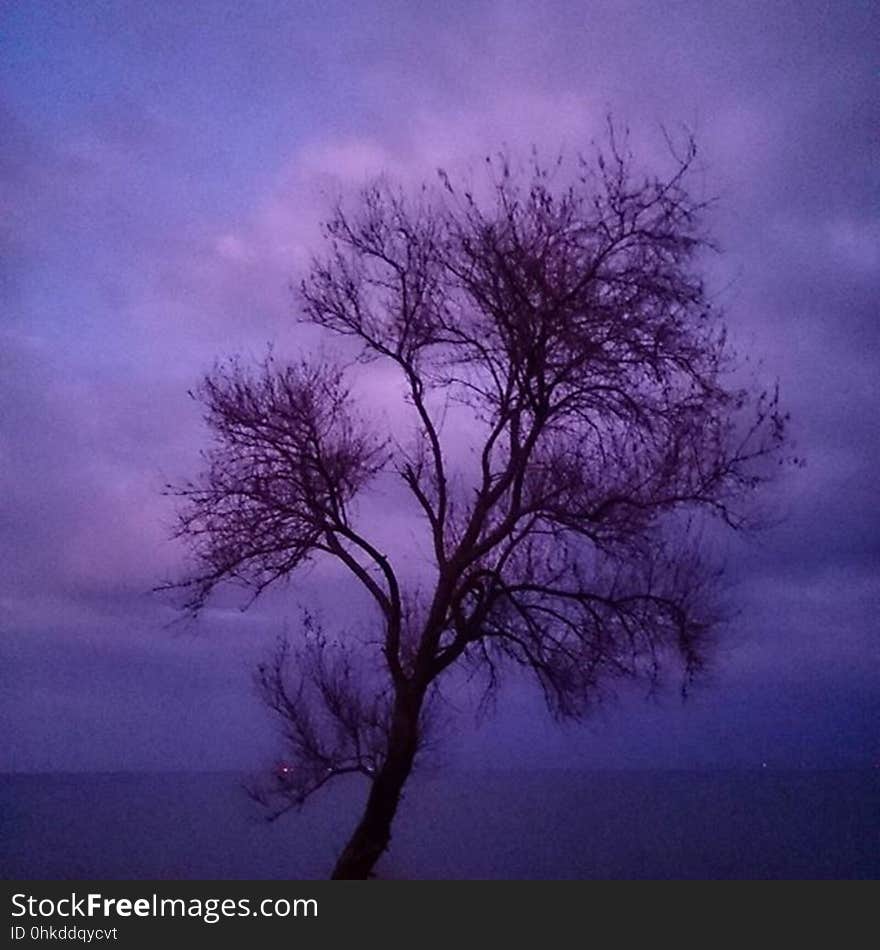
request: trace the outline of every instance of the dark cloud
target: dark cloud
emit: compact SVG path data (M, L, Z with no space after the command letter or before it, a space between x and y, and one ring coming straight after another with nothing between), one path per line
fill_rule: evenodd
M628 699L584 731L559 737L517 689L495 723L451 742L451 754L498 761L723 764L773 754L790 763L865 764L878 754L870 726L880 677L876 614L880 596L876 505L880 242L876 12L870 4L462 4L431 13L414 4L386 3L369 11L324 4L104 4L61 7L9 4L4 8L0 170L3 320L0 337L3 708L13 742L2 765L18 768L225 765L247 764L270 738L249 693L248 665L298 603L318 598L337 621L366 622L359 604L334 574L317 574L242 617L222 602L196 641L167 632L168 606L145 591L178 568L180 553L166 538L172 514L160 486L196 467L202 428L185 391L214 358L228 353L259 354L271 339L284 354L310 342L292 323L286 283L316 239L316 222L330 195L385 167L408 182L501 145L584 148L609 110L631 124L636 148L650 160L663 123L692 125L700 142L705 188L720 198L711 219L724 254L706 264L740 352L749 356L759 381L779 379L806 468L788 476L771 500L777 526L729 550L732 596L741 609L722 646L714 683L686 710ZM408 536L408 513L386 517L385 530Z

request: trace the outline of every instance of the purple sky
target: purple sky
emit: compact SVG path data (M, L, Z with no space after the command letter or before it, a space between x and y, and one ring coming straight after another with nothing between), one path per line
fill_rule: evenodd
M759 363L759 379L779 379L806 469L789 474L772 499L779 526L730 549L731 598L741 610L727 632L711 681L687 704L623 699L587 725L556 732L525 691L510 690L494 719L476 729L466 714L456 721L445 751L447 761L498 766L868 765L880 761L880 654L878 360L880 281L880 13L873 3L446 3L417 3L123 2L37 3L5 2L0 13L0 242L0 455L2 550L0 573L0 711L6 734L0 769L206 768L257 765L273 748L272 732L251 692L249 671L299 602L358 607L337 575L322 569L242 615L221 597L194 632L168 631L171 608L147 590L177 570L181 553L167 538L173 510L160 493L163 483L195 472L204 433L186 391L217 356L261 354L270 340L284 357L304 345L287 289L313 242L329 197L383 170L415 182L441 165L459 169L500 145L587 148L608 110L631 127L638 152L650 160L662 124L686 123L697 133L706 188L721 198L711 223L725 253L711 267L737 348Z

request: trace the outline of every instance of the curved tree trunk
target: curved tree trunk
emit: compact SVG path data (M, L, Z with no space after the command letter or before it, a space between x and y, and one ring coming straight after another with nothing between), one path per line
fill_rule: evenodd
M391 840L391 827L401 796L402 790L412 770L419 739L419 718L423 695L419 693L398 693L389 735L387 756L384 763L375 776L362 817L340 856L332 873L332 879L366 879Z

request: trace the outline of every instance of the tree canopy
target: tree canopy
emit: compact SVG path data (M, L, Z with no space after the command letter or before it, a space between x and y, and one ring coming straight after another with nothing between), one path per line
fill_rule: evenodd
M357 366L311 361L218 364L197 390L213 440L201 478L183 487L179 531L195 553L193 573L182 582L196 612L220 582L239 581L258 593L317 556L336 558L376 603L383 675L366 680L344 639L331 641L314 628L259 669L262 695L282 722L292 761L264 789L264 798L296 805L335 775L357 770L372 781L367 811L337 868L339 877L366 873L387 845L396 804L422 739L428 699L445 670L460 663L482 672L491 689L511 663L531 672L556 716L579 717L611 679L658 676L668 666L679 668L685 683L701 668L717 616L711 595L714 567L703 562L691 523L705 514L736 530L747 524L750 497L767 477L785 442L785 421L775 394L734 385L724 326L701 277L705 206L689 189L697 149L689 139L666 176L637 175L631 154L612 129L607 147L593 158L517 165L505 154L486 160L486 177L471 188L441 171L438 185L410 194L384 180L365 188L353 208L339 204L326 226L326 247L312 262L298 293L299 317L357 345L360 364L382 361L398 372L413 420L410 432L376 432L357 410L346 380ZM408 591L390 558L372 543L358 517L357 497L383 472L395 472L419 509L432 558L430 583ZM477 462L465 471L455 464L445 413L447 406L467 407Z

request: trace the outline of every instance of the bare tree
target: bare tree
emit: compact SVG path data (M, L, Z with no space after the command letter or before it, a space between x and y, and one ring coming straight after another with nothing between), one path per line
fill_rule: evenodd
M365 811L334 869L334 878L366 877L389 843L394 815L423 740L430 697L448 669L469 663L493 689L506 666L517 665L534 675L554 715L579 718L609 682L619 678L656 678L672 666L686 684L701 667L715 619L710 580L688 525L704 511L734 529L746 525L744 500L763 482L785 439L776 396L733 386L724 333L699 276L703 205L689 194L695 149L690 139L667 177L637 177L629 148L610 132L609 144L592 159L514 167L505 155L487 161L486 193L478 197L441 172L439 184L410 198L384 181L365 190L353 212L340 205L327 225L327 250L314 261L299 290L302 318L357 343L362 362L382 360L398 371L415 421L407 439L376 437L354 410L344 371L325 364L280 365L272 358L252 370L234 362L216 367L198 390L214 440L202 478L182 488L180 532L196 553L196 570L184 583L196 612L221 581L238 580L258 593L317 556L334 558L348 569L376 604L380 643L371 662L355 657L345 640L331 642L312 623L295 649L285 645L257 674L261 695L282 721L290 758L260 793L278 814L345 772L360 772L371 783ZM396 473L419 508L432 554L433 572L418 592L403 590L402 575L360 529L354 499L381 472ZM467 406L477 450L472 472L453 463L444 411Z

